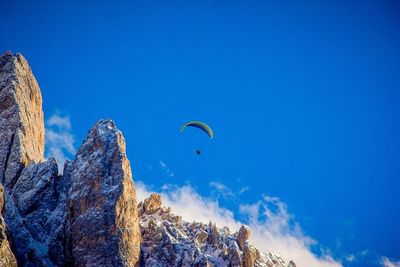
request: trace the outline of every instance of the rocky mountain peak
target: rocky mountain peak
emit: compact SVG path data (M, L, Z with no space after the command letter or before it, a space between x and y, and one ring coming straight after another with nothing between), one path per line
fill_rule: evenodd
M20 54L14 55L9 51L0 56L0 157L0 182L8 188L13 185L23 168L33 161L38 162L43 161L44 145L44 121L42 107L42 96L37 82L25 58Z
M140 232L139 227L136 194L129 161L126 156L125 141L121 133L116 127L114 122L110 120L101 120L92 127L74 159L68 166L65 174L71 182L68 200L68 225L71 238L69 246L73 264L79 266L89 266L95 262L99 266L132 266L139 260L140 248Z
M143 208L143 212L141 213L145 213L149 215L155 213L161 207L162 203L161 197L160 195L156 193L152 193L149 198L145 199L142 206Z
M190 222L183 220L181 216L174 215L169 207L162 206L161 195L152 193L150 197L139 203L141 233L142 235L142 244L141 263L145 266L159 267L164 266L205 266L209 267L213 266L218 267L228 266L247 267L284 267L288 266L295 267L293 261L286 265L284 260L279 255L272 253L263 253L256 248L249 242L250 232L250 228L244 225L240 228L239 232L233 233L226 227L219 228L213 223L206 224L198 222Z
M173 214L170 208L163 206L161 196L155 193L141 203L137 204L136 193L130 163L127 157L125 139L112 120L101 120L93 125L72 161L67 161L62 176L58 172L58 168L55 159L44 159L44 124L41 92L26 59L20 54L15 55L10 52L0 55L0 267L31 266L151 266L228 266L251 267L255 266L284 267L285 263L278 255L271 253L262 253L250 243L250 229L243 225L238 232L233 233L226 227L221 228L212 223L186 222L180 216ZM294 267L294 262L288 265Z
M243 249L244 249L246 241L250 239L251 233L251 231L249 227L243 224L239 230L238 235L238 243L240 248Z

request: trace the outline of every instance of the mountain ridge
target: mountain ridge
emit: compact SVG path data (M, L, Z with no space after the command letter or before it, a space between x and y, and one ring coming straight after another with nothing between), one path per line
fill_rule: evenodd
M59 174L56 159L44 159L44 141L45 133L41 91L26 59L19 53L15 55L8 51L0 56L0 184L0 208L2 212L0 219L0 266L242 266L295 267L293 262L286 263L279 255L272 253L262 253L249 242L251 231L247 226L242 226L238 232L233 233L226 227L219 228L211 222L207 224L185 221L179 216L173 214L169 208L162 206L161 196L153 193L149 198L138 204L131 166L126 154L126 144L122 134L112 120L100 120L92 126L73 160L65 162L63 174Z

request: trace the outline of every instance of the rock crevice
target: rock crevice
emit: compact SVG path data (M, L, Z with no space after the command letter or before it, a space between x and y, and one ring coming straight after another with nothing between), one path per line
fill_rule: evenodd
M14 140L15 134L12 134L6 150L6 154L4 162L3 171L3 173L1 183L4 184L5 180L4 182L6 171L6 170L8 163L11 152L12 146L14 142Z

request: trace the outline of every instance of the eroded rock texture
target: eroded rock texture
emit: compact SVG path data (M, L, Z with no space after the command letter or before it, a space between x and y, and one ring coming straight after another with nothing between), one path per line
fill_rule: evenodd
M5 186L4 195L5 199L4 218L12 250L20 266L51 266L64 264L63 251L64 249L59 236L63 231L66 217L66 185L63 178L58 176L57 164L53 158L44 163L44 123L41 93L37 83L27 62L21 54L14 55L9 51L0 56L0 183Z
M11 191L6 194L6 208L5 217L10 233L13 244L14 251L20 265L25 266L52 266L56 265L61 266L64 264L64 250L63 246L64 238L64 230L66 215L66 193L69 186L62 177L58 175L58 169L56 161L52 159L39 164L31 163L28 167L24 168L17 182Z
M14 55L9 51L0 56L0 160L0 182L8 188L12 187L23 168L33 161L38 162L43 161L44 143L44 129L41 93L36 80L25 58L20 54Z
M69 192L68 209L68 217L70 238L69 245L73 266L133 266L139 261L140 247L140 234L138 218L136 194L132 178L130 163L126 156L124 138L113 122L109 120L101 120L93 126L78 152L74 160L66 169L66 175L70 177L71 183L71 188Z
M219 228L213 223L206 224L194 222L185 222L182 218L171 213L170 208L162 206L160 195L152 194L150 197L139 204L140 221L142 236L142 242L141 265L154 267L171 266L202 266L209 267L213 266L258 267L283 267L287 266L282 258L276 254L272 253L262 253L249 243L250 233L250 229L246 226L242 226L239 232L231 233L227 227Z

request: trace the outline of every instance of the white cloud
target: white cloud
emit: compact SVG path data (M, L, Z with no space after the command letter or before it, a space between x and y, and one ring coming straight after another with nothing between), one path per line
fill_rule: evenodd
M311 247L317 244L315 240L303 234L300 225L294 221L292 216L288 211L286 204L275 197L265 196L255 204L247 205L241 205L240 208L241 213L247 215L249 225L253 230L252 240L254 244L264 251L273 251L279 253L287 260L291 259L299 266L317 267L318 266L341 266L341 264L333 259L330 255L323 251L321 256L317 256L311 252Z
M394 262L396 261L393 261L386 257L382 257L382 266L387 267L400 267L400 261Z
M164 168L168 167L167 166L164 161L160 160L159 162L161 167Z
M311 247L318 243L309 237L304 235L299 225L293 220L292 215L288 212L286 204L274 197L264 196L259 202L249 205L241 205L239 209L241 214L248 219L243 222L236 220L233 212L220 206L217 200L205 197L200 195L190 186L186 185L181 187L168 185L163 187L161 194L165 205L170 206L172 210L175 214L180 215L187 221L198 221L206 223L210 221L214 222L220 226L227 226L236 232L244 222L252 228L252 241L261 250L267 252L272 251L281 255L286 261L293 260L300 267L333 267L342 266L340 262L336 261L327 253L323 253L319 256L312 253ZM137 186L137 191L138 199L142 200L150 195L151 191L149 187L138 181Z
M179 187L171 185L164 185L161 193L164 205L170 206L174 213L181 216L188 221L198 221L206 223L211 221L221 226L225 225L235 230L240 228L241 224L235 221L232 212L219 206L218 202L211 199L208 199L201 196L190 186L186 185L186 186ZM153 192L150 188L141 182L136 182L136 188L138 200L141 201L148 197Z
M214 193L215 193L219 196L221 196L225 199L227 199L235 197L235 195L231 189L225 185L221 183L217 182L213 181L215 182L210 182L209 185L212 189L213 187Z
M365 261L367 256L372 257L376 257L373 255L368 255L371 254L366 248L365 250L359 251L360 252L351 253L345 256L343 260L350 263L358 263L363 262ZM377 262L381 261L380 260L380 256L378 260ZM340 243L339 245L341 245Z
M159 163L161 167L165 172L168 177L172 177L174 176L174 172L172 171L171 170L163 160L159 160Z
M54 157L58 164L59 173L62 174L65 160L71 158L76 152L74 144L75 140L71 132L71 124L69 116L61 116L57 114L53 114L46 122L46 131L45 135L46 141L46 151L45 153L46 157Z
M356 258L354 254L350 254L346 256L346 260L349 262L353 262L357 259Z
M239 190L239 194L241 194L250 190L251 189L247 186L244 187L243 187Z
M367 256L368 252L369 253L368 249L366 249L362 251L361 250L360 255L364 257Z
M251 189L247 186L241 188L237 191L234 192L234 191L229 188L229 187L222 183L214 181L213 181L209 183L209 186L213 189L212 194L216 196L217 198L221 196L226 200L231 199L229 200L236 199L238 195L240 195L250 190Z
M71 124L70 120L68 116L62 117L60 115L56 114L54 114L46 121L46 125L50 127L54 126L58 126L57 127L69 130L71 129Z

